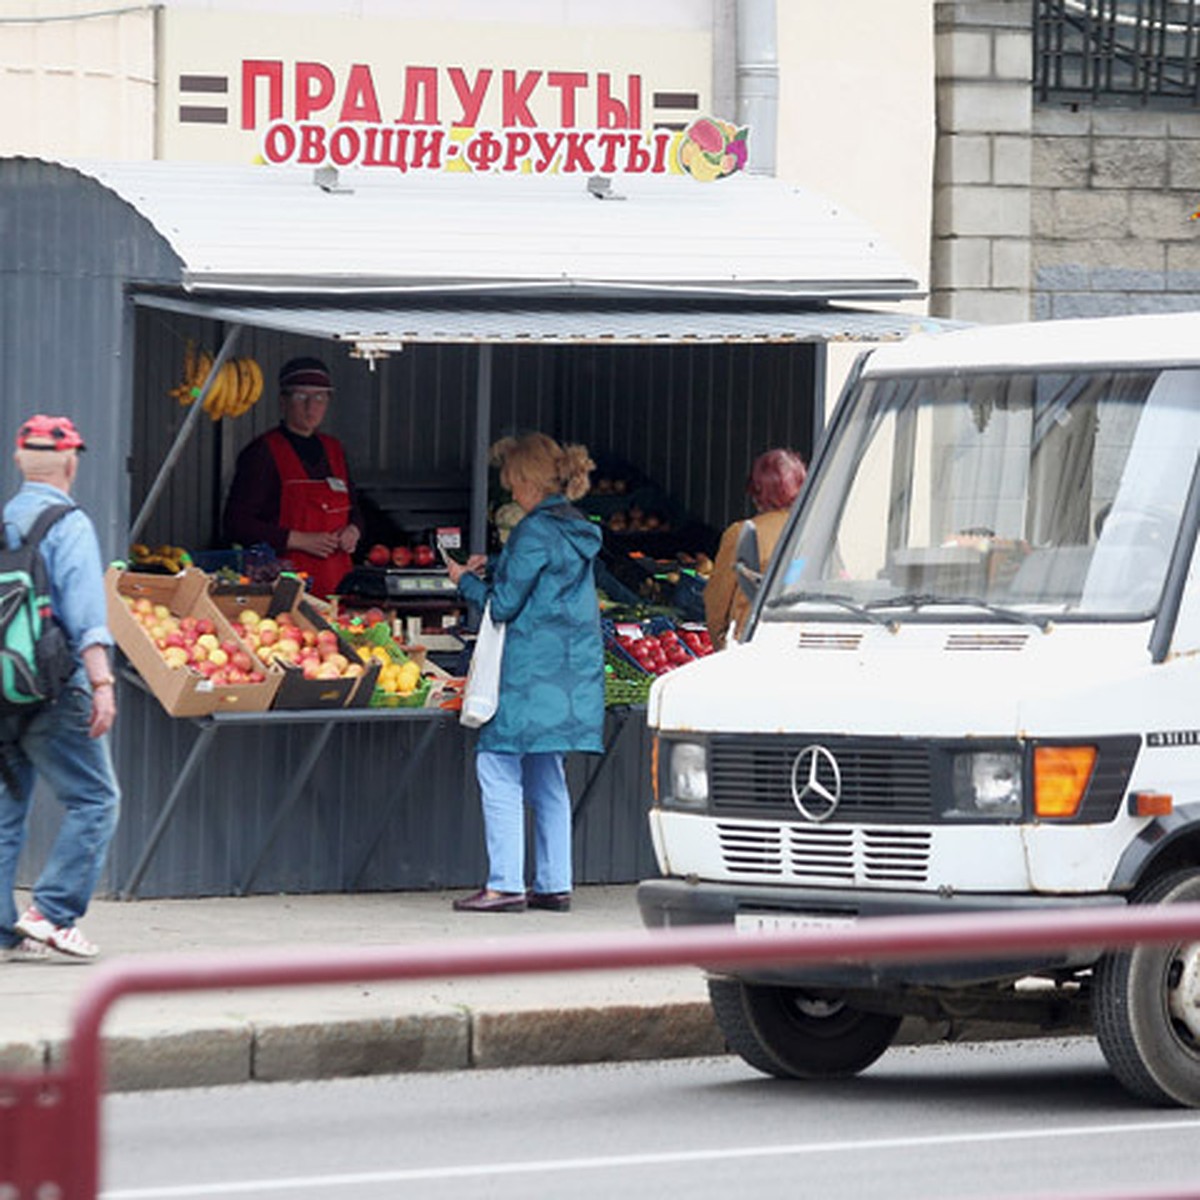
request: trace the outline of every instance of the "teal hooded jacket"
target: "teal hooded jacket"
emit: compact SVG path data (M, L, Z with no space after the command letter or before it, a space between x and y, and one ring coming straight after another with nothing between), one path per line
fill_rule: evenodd
M497 714L479 730L478 749L507 754L578 751L603 752L604 654L593 565L602 543L601 531L560 495L552 495L519 520L495 562L490 585L471 573L462 575L458 588L467 600L481 608L489 601L493 620L507 626Z

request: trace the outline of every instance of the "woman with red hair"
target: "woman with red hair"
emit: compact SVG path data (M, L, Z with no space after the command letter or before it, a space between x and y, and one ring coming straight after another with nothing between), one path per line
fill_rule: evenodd
M753 463L746 490L756 508L756 514L751 520L756 529L759 553L759 569L764 570L779 539L789 510L806 478L806 465L798 455L787 449L772 449L760 455ZM744 520L731 523L722 536L712 572L704 591L706 624L715 649L723 649L730 634L737 640L749 612L750 603L738 585L734 569L736 546Z

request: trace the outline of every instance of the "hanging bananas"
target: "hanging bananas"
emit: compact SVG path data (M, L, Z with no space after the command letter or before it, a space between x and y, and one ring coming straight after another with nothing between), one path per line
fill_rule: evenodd
M223 364L204 401L204 409L214 422L226 417L237 417L249 410L261 397L264 384L261 368L252 356L228 360ZM184 406L192 405L213 367L213 357L206 351L198 351L193 343L189 340L185 353L182 383L168 393Z

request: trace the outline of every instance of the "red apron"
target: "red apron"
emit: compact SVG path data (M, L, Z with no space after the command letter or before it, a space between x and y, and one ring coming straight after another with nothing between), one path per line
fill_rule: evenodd
M337 532L348 524L351 503L345 459L340 443L326 435L318 434L330 465L331 477L313 480L286 437L278 429L267 433L267 442L281 479L281 499L279 523L284 529L305 532ZM308 575L308 591L324 598L333 591L351 568L351 556L340 549L326 558L319 558L299 550L289 549L285 553L297 570Z

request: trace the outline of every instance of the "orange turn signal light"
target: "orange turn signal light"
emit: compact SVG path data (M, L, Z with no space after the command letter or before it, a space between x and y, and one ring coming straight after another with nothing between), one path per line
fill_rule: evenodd
M1076 815L1092 774L1097 752L1094 746L1066 746L1045 745L1035 747L1033 764L1034 784L1034 811L1037 816L1047 818L1069 818Z
M1171 794L1151 792L1135 792L1129 796L1129 810L1131 815L1147 817L1169 815L1173 810L1173 798Z
M652 792L655 805L659 803L659 753L660 743L659 739L656 735L652 741L651 758Z

